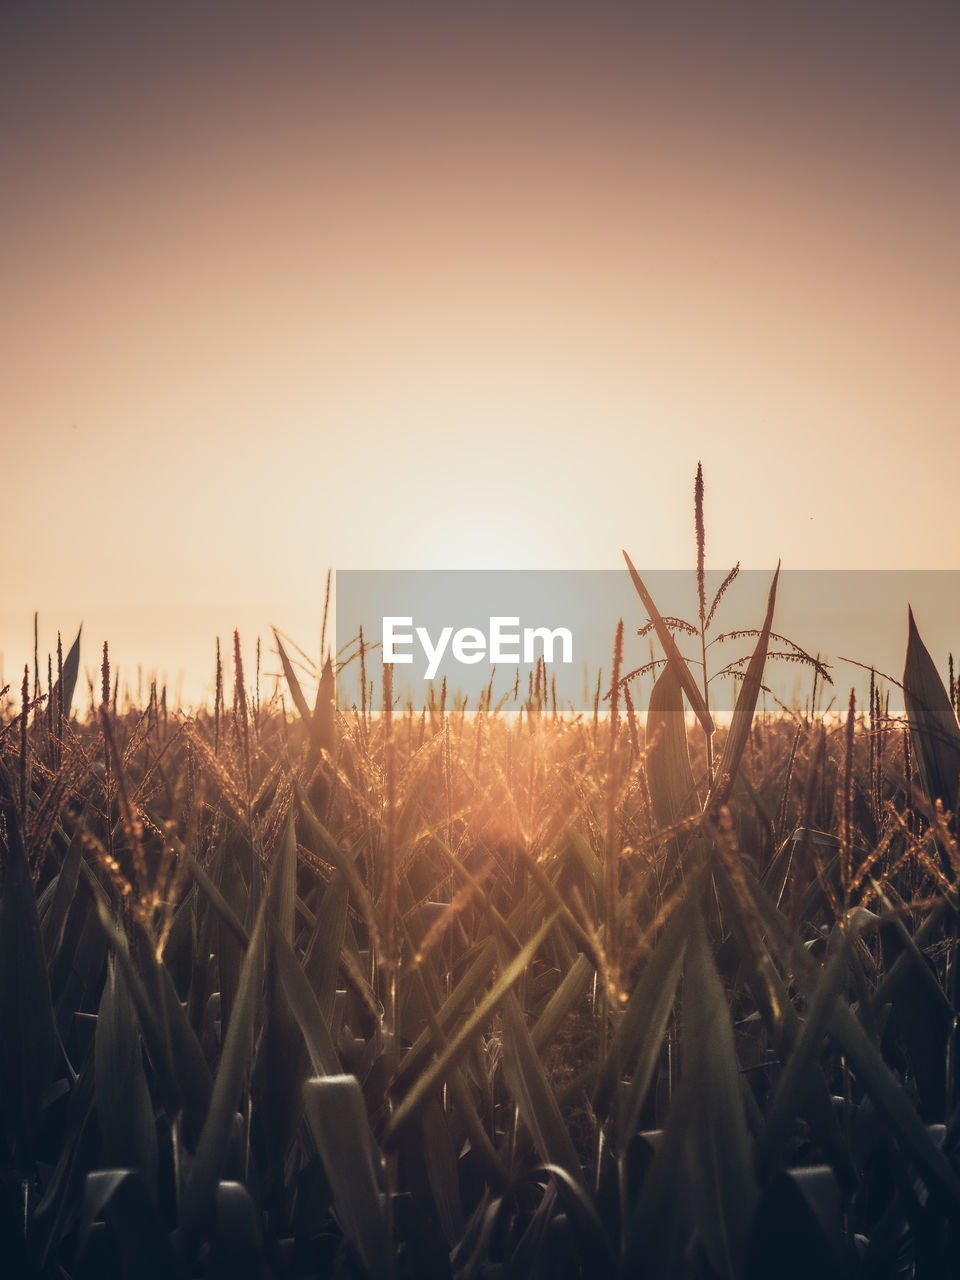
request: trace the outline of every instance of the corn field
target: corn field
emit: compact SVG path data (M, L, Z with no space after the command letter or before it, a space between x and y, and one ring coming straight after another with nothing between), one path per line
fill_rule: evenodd
M957 1060L957 789L960 737L954 702L912 622L904 678L907 719L889 716L877 685L842 715L757 710L775 610L776 576L729 727L715 728L707 691L628 559L639 598L634 626L649 621L664 658L647 706L634 706L615 643L609 694L593 717L558 712L539 680L509 708L434 700L424 712L395 705L388 676L377 705L337 709L332 662L309 685L278 638L282 699L250 694L235 636L233 708L219 662L215 708L188 717L151 692L146 707L119 704L106 646L92 716L75 715L81 641L8 694L0 725L0 1255L5 1275L31 1277L451 1277L934 1277L955 1275L960 1255L960 1084ZM701 593L699 635L712 613Z

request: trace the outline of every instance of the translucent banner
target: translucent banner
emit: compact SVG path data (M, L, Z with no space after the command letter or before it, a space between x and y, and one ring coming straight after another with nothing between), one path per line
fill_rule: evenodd
M390 664L395 700L419 709L440 696L445 683L448 706L477 704L482 696L505 708L522 706L531 696L565 714L605 709L613 667L614 644L619 621L624 620L621 669L638 712L642 714L665 655L652 620L626 569L606 571L339 571L336 576L336 629L339 704L343 710L361 703L360 632L367 703L372 710L381 705L384 661ZM960 634L960 571L785 571L780 573L764 680L768 707L781 704L803 712L846 706L850 688L865 690L873 667L893 714L903 710L900 692L910 606L922 635L946 682L949 657ZM742 571L729 581L723 573L709 572L705 577L702 620L697 575L692 571L648 571L638 571L656 609L702 689L705 657L709 706L721 716L734 708L742 673L756 645L773 579L773 571Z

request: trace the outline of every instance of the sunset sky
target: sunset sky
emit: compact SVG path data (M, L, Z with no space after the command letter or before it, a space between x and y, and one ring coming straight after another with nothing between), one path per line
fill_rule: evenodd
M705 464L709 564L796 568L957 569L960 245L960 8L953 3L787 4L434 3L429 4L5 2L0 8L0 431L4 528L0 652L7 681L33 653L33 609L39 610L43 652L83 621L89 667L107 637L128 680L140 661L200 696L211 677L214 635L277 624L315 651L327 568L618 568L622 546L640 567L687 567L693 555L692 488L698 458Z

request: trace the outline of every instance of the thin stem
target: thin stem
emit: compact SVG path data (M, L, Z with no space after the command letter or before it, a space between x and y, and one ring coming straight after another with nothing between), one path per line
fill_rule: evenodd
M700 636L701 640L704 707L707 713L706 720L710 724L709 707L709 685L706 658L706 636L707 618L705 584L705 535L704 512L704 488L702 463L698 462L695 484L695 526L697 549L697 576ZM704 728L705 738L708 784L713 784L713 757L712 732Z

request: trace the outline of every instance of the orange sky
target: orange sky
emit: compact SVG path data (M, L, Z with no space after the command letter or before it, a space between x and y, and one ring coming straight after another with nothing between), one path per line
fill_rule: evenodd
M138 661L204 683L216 628L281 626L315 649L326 567L617 567L621 545L651 568L690 564L692 475L705 462L710 563L797 567L955 568L958 382L960 26L953 4L800 5L440 4L103 4L8 4L0 9L0 254L0 409L5 539L0 645L7 679L32 651L32 610L41 610L42 648L84 620L89 664L106 635L129 673Z

